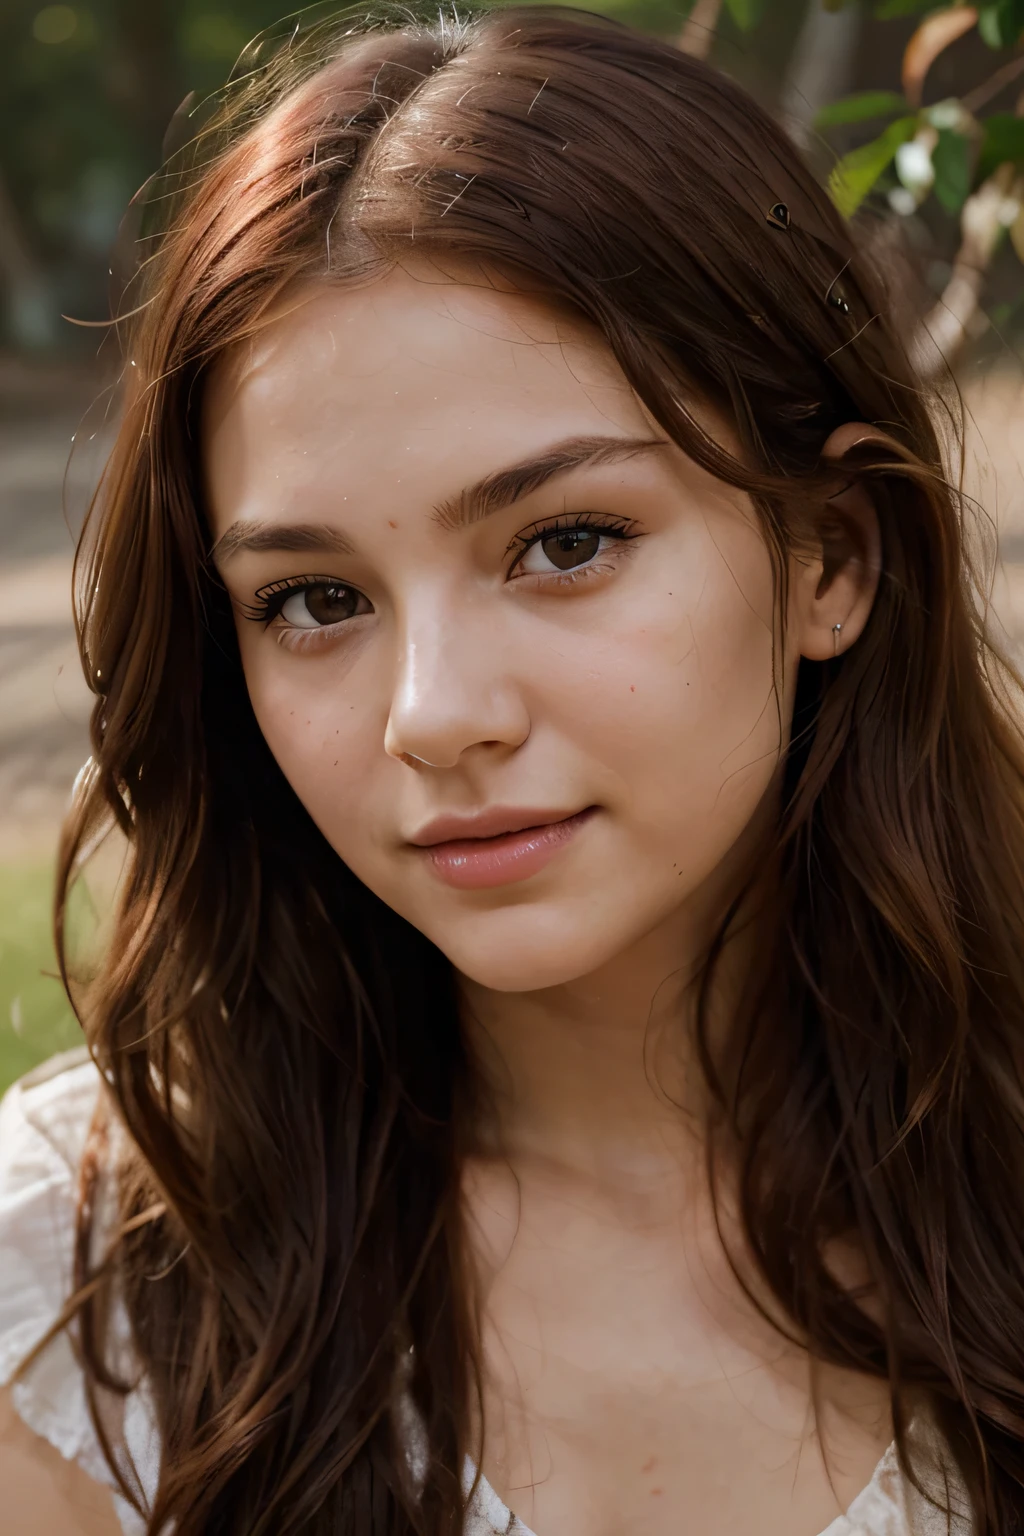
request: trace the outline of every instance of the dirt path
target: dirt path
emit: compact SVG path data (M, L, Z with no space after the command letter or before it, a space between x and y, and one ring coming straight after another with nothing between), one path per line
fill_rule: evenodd
M10 366L0 370L0 862L26 857L51 846L75 775L88 753L87 724L91 699L80 671L71 616L71 575L73 537L64 517L65 494L69 512L80 518L87 496L86 455L79 454L68 473L69 450L96 386L79 374L19 374Z

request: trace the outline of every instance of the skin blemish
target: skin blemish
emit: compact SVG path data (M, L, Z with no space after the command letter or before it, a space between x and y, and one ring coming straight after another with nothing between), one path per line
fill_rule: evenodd
M630 692L634 694L636 690L635 685L630 685Z
M388 519L388 526L393 529L397 529L398 525L396 521Z
M641 1469L642 1473L646 1474L652 1472L657 1462L657 1457L653 1455L644 1463Z
M663 1489L659 1487L651 1489L651 1497L660 1496L663 1494Z

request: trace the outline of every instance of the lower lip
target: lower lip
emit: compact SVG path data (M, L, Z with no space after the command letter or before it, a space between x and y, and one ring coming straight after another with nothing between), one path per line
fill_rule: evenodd
M560 849L566 845L592 813L592 808L563 820L486 839L466 839L433 845L423 850L429 858L435 873L448 885L462 889L483 889L524 881L544 868Z

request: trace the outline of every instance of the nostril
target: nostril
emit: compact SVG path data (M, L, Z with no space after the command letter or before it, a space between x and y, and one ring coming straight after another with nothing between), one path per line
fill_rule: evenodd
M427 760L408 752L404 752L400 754L400 759L411 766L415 763L434 768L438 768L444 766L437 764L431 763Z

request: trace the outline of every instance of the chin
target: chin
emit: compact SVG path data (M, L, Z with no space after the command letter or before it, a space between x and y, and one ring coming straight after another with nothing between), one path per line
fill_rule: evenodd
M629 941L627 935L597 937L592 923L582 929L569 918L547 905L507 912L491 912L477 921L464 915L451 927L435 922L417 925L442 952L459 973L482 988L505 993L529 992L566 985L596 970Z

